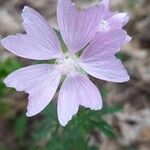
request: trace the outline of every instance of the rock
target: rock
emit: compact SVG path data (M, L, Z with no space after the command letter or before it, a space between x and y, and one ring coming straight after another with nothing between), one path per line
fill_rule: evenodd
M138 111L132 111L126 110L126 111L122 113L118 113L117 116L120 129L120 135L121 135L118 139L121 144L126 145L126 146L136 142L150 142L150 110L148 109L149 108Z
M136 27L138 31L139 34L138 34L140 45L145 48L150 48L150 14L149 16L137 23Z

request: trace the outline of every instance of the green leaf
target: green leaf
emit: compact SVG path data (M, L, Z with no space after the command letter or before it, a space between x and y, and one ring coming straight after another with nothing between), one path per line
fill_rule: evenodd
M126 61L129 60L130 56L129 58L129 54L128 56L127 54L123 52L120 52L116 54L116 57L122 61Z
M6 113L10 112L11 108L11 106L7 103L3 101L0 100L0 115L2 115Z
M106 87L102 87L102 89L100 91L102 96L105 97L107 96L109 92L107 88Z
M64 53L67 53L68 51L68 49L64 41L60 32L61 31L56 30L58 29L53 28L55 32L61 43L61 46Z
M100 112L100 115L104 115L111 114L118 112L121 112L123 109L121 106L115 105L110 107L107 106L103 107Z
M22 67L22 64L15 58L9 58L3 62L0 63L0 75L2 73L3 76L5 76L10 73Z
M115 138L115 133L113 127L105 121L103 120L99 123L95 123L96 127L99 129L100 129L101 132L107 137L111 139Z
M18 117L17 118L15 121L15 132L18 137L20 141L24 140L27 129L27 117L24 115L22 115Z
M3 97L5 95L9 95L7 94L10 89L8 87L7 89L3 82L4 78L9 74L14 71L22 67L22 64L15 58L9 58L3 61L0 61L0 97Z
M87 149L85 150L90 150L90 146L88 145L89 141L88 137L92 131L93 131L97 128L100 132L106 136L106 137L111 139L115 137L115 132L112 126L108 123L101 117L106 114L110 114L121 110L119 106L106 107L106 106L102 109L102 113L101 111L92 111L88 109L81 107L77 115L75 115L71 121L64 127L60 126L57 117L56 105L55 104L51 104L43 111L43 115L41 120L40 121L38 120L36 128L33 132L33 140L36 148L34 148L40 150L43 149L50 149L52 146L54 150L60 150L58 149L64 150L69 149L74 150L79 149L77 150L82 150ZM39 149L38 148L38 141L45 141L41 143L46 143ZM47 136L48 138L50 134L50 138L47 142ZM95 147L95 150L97 150L97 147Z

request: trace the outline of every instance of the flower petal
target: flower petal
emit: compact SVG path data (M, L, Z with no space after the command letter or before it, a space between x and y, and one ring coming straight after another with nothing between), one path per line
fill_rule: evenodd
M108 12L110 5L110 0L103 0L99 3L102 4L103 4L105 8L105 10L107 10Z
M129 20L129 15L128 17L127 13L117 13L112 16L107 20L109 23L110 28L111 30L115 30L120 29L127 24Z
M110 0L102 0L100 3L100 5L104 5L104 14L103 12L104 16L103 14L103 19L106 19L110 17L116 13L117 12L111 12L110 7Z
M102 99L100 93L96 87L87 77L77 73L70 73L65 80L60 90L58 101L57 111L58 113L58 117L59 121L62 126L65 126L72 117L74 115L78 112L79 105L96 110L98 110L102 108Z
M111 54L115 54L119 51L121 46L122 46L127 34L126 31L122 30L114 30L116 31L104 32L97 32L97 34L96 34L94 39L90 43L88 46L83 52L80 58L84 60L88 59L89 61L90 57L93 61L94 58L98 58L104 53Z
M59 72L55 67L54 65L44 64L37 64L39 65L34 65L22 68L10 74L4 81L5 84L9 87L13 87L17 90L20 91L24 91L28 93L29 93L29 103L27 109L28 110L26 115L28 116L32 116L35 115L44 109L49 103L53 97L55 93L59 83L61 76Z
M119 30L117 31L112 31L107 33L99 34L97 36L94 41L90 43L81 56L80 60L80 64L83 69L88 73L93 76L100 79L115 82L124 82L129 80L129 77L120 60L116 59L114 55L120 48L123 43L125 38L126 38L126 32Z
M131 37L128 35L127 34L125 41L124 39L124 44L125 44L129 43L132 39L132 37Z
M31 8L26 6L25 6L22 13L23 21L23 25L27 33L25 34L17 34L16 36L12 35L5 38L1 40L2 45L11 52L21 57L32 59L41 60L45 60L50 59L57 58L61 57L61 48L60 43L56 35L52 29L49 25L47 21L37 12Z
M85 47L91 40L95 34L97 29L98 24L100 19L101 21L102 13L104 9L103 5L99 6L100 5L97 5L88 9L87 9L80 11L75 8L74 4L72 4L71 0L58 0L57 12L57 16L60 29L62 35L64 40L70 51L70 52L75 53Z
M110 28L111 32L113 30L117 30L118 28L118 30L123 28L128 22L129 20L129 15L128 17L127 13L116 13L115 15L111 16L108 20L108 21ZM126 44L130 42L132 38L128 35L126 35L126 37L124 41L124 44Z

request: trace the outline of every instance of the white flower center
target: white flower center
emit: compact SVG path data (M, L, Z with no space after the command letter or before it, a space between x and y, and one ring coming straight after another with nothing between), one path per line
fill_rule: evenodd
M76 56L73 56L67 55L63 58L57 59L56 64L58 64L58 66L59 70L63 73L61 74L67 74L72 71L77 70L75 69L79 67L77 63L77 59Z
M106 20L102 20L100 26L100 28L104 31L109 31L110 30L110 26L108 22Z

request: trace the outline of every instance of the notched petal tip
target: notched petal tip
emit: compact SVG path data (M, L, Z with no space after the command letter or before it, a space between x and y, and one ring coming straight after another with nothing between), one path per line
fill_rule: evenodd
M7 76L3 81L3 83L4 83L6 87L15 89L16 91L20 92L21 91L25 91L23 89L18 86L15 86L15 82L12 82L10 76L11 74ZM29 93L27 91L24 92Z
M128 75L126 82L130 80L130 76Z
M58 120L61 126L65 127L71 119L67 121L62 122L64 121Z
M124 33L124 38L123 45L125 44L129 44L127 43L131 42L132 38L133 37L129 36L125 30L122 30L123 35Z
M102 96L101 99L100 104L96 107L98 108L95 107L89 109L93 110L98 111L102 109L103 105Z
M11 82L10 76L11 74L7 76L3 81L3 83L4 83L6 87L14 88ZM16 90L17 90L17 89L16 88Z
M127 44L132 41L132 37L128 35L127 35L125 39L124 45L125 44Z
M42 111L36 111L38 110L34 111L29 108L29 101L28 103L26 115L28 117L32 117L36 115L40 112Z
M26 115L28 117L32 117L38 114L39 113L35 113L28 111L30 110L27 110Z
M24 18L26 13L32 9L33 8L31 8L28 6L24 6L23 10L22 8L22 13L21 14L22 18Z
M120 79L115 81L117 83L122 83L126 82L130 80L130 76L129 76L127 71L124 67L123 71L124 69L124 75L121 79L121 76Z
M124 19L123 22L122 26L123 25L124 26L128 23L129 19L129 17L127 13L120 13L121 14L123 19Z
M2 45L5 49L6 41L8 37L6 37L0 40L1 45Z
M3 80L3 84L4 83L6 87L9 87L9 83L7 79L7 77Z
M28 6L24 6L23 10L21 11L23 12L28 11L26 10L32 9L32 8Z
M23 25L26 19L27 21L28 17L28 13L31 13L29 12L34 11L34 9L28 6L24 6L24 8L22 10L21 16L23 19Z
M78 110L75 112L70 116L63 117L65 116L61 117L63 116L59 114L61 113L57 112L58 116L58 120L61 126L63 126L63 127L67 125L72 119L73 117L74 119L74 117L78 112ZM58 104L57 103L57 105L58 105ZM67 109L67 108L66 107L66 109ZM78 107L78 109L79 109L79 108ZM57 109L57 111L58 111L58 110ZM68 113L69 113L69 112L68 111Z
M130 75L129 77L127 70L126 73L127 74L126 77L125 77L123 82L126 82L130 80Z
M122 30L122 36L124 40L123 39L122 45L129 43L131 41L131 37L129 36L128 35L126 31L124 30Z
M32 117L34 115L31 115L27 110L26 115L28 117Z

